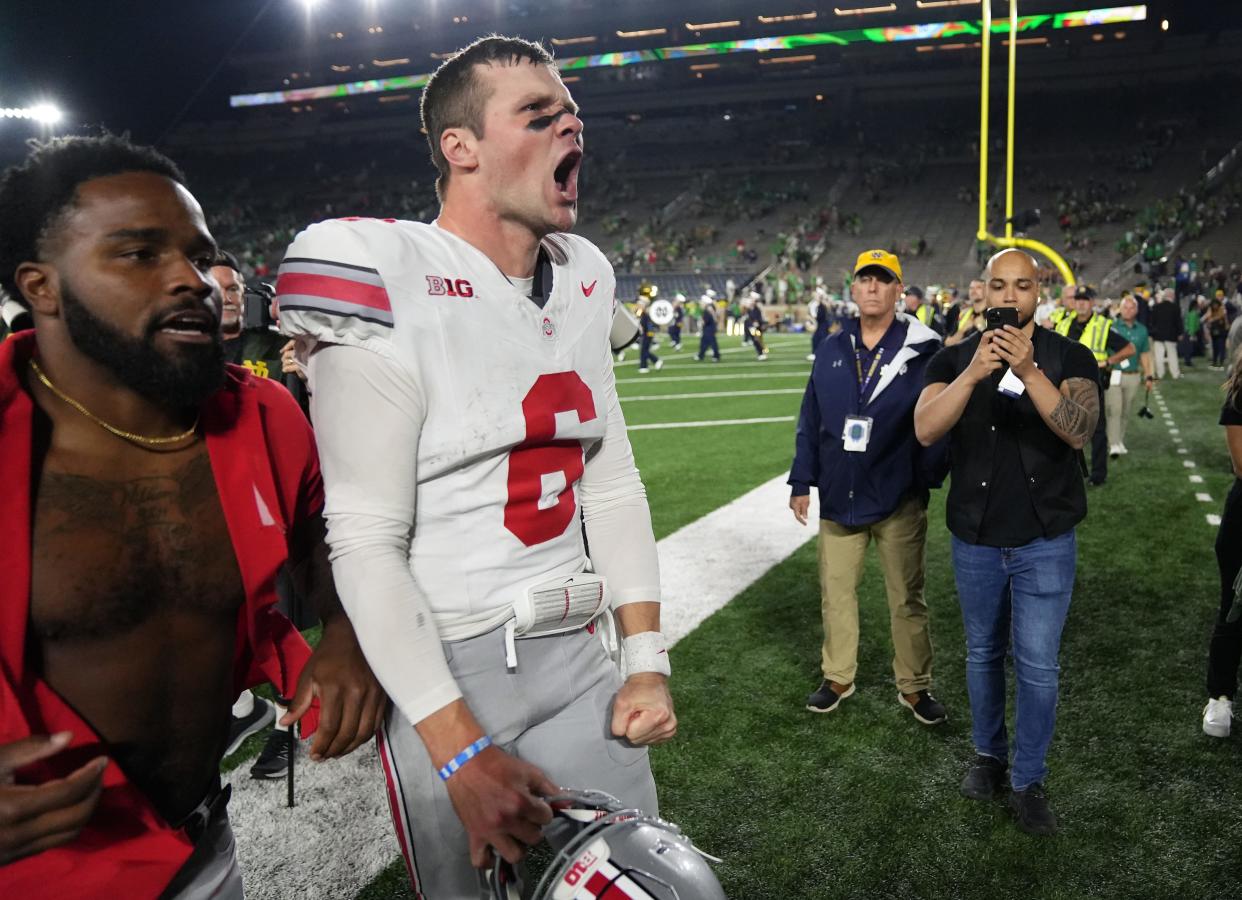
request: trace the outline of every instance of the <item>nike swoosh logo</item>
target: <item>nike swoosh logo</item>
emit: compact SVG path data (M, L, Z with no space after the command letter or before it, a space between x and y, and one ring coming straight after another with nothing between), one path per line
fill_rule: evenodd
M584 296L588 298L592 295L597 283L597 280L588 285L584 283L580 283Z

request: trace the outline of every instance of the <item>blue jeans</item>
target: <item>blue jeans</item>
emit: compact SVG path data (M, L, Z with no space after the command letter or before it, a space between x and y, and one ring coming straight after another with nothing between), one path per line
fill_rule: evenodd
M952 537L952 555L967 644L967 682L972 714L972 734L977 753L1008 762L1009 748L1005 720L1006 695L1005 656L1012 644L1016 682L1015 739L1011 775L1012 789L1021 790L1047 777L1045 758L1054 731L1058 691L1058 654L1061 635L1071 599L1076 566L1076 538L1073 530L1052 539L1038 539L1020 547L1000 548L972 544Z

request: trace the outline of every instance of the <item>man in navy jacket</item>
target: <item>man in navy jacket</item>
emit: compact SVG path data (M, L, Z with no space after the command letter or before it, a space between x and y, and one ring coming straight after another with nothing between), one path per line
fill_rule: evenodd
M819 568L824 632L821 686L807 698L807 710L830 713L854 692L859 633L857 587L862 575L866 548L874 537L882 566L890 611L898 701L922 724L933 725L946 721L945 707L930 694L933 654L924 595L925 549L929 488L939 486L947 470L946 442L923 449L915 437L913 416L928 362L941 347L940 336L914 318L895 311L903 285L898 257L881 250L866 251L857 259L851 293L861 315L819 345L803 403L796 436L796 452L789 480L792 487L790 506L800 524L807 524L810 486L818 486L820 506Z

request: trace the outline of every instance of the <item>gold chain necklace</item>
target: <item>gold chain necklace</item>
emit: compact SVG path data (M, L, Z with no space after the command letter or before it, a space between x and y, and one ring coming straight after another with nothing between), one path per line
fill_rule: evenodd
M149 437L128 432L111 425L91 412L83 405L66 394L54 385L33 358L29 362L30 367L42 384L48 388L53 394L99 426L115 436L139 446L150 448L158 448L183 441L194 435L200 420L196 417L194 424L186 431L172 437Z

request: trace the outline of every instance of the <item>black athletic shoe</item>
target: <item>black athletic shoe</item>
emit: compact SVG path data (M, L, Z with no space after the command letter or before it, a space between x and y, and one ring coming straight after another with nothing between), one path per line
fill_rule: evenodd
M840 701L853 695L855 687L852 683L843 693L839 694L833 690L830 681L824 680L819 688L807 697L806 710L818 713L827 713L836 710L840 705Z
M933 726L943 723L947 718L947 712L943 704L937 700L926 690L921 690L916 692L918 699L912 705L900 691L898 695L899 704L911 711L915 719L925 725Z
M241 718L233 717L230 729L229 742L224 755L227 756L235 753L246 738L264 729L274 722L276 713L274 705L263 698L255 697L254 706L250 714Z
M996 796L1004 784L1007 765L999 760L985 755L977 755L975 761L961 782L959 788L961 795L969 799L978 800L989 800Z
M1022 791L1012 790L1009 797L1009 805L1015 816L1019 829L1028 834L1041 835L1054 835L1058 829L1058 820L1051 807L1044 788L1040 783L1033 783Z
M285 777L289 769L290 759L289 732L273 729L267 739L264 747L257 760L250 770L251 777L257 779L277 779Z

